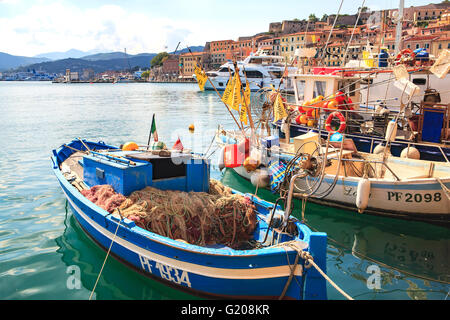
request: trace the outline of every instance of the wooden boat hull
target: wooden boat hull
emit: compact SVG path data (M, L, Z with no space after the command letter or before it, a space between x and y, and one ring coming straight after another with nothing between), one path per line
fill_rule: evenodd
M363 211L367 213L420 220L424 220L438 222L448 222L450 219L450 203L441 185L436 179L430 178L426 179L388 182L375 179L369 179L371 183L369 200L367 209ZM311 196L308 201L330 206L335 206L355 211L359 210L356 205L357 187L361 178L349 177L342 177L337 180L335 187L329 194L322 198ZM319 188L317 192L319 194L325 192L335 179L335 175L326 174L324 178L324 182ZM233 169L237 174L250 181L252 173L248 173L244 167L240 166ZM296 185L299 189L306 190L306 180L296 180ZM450 178L441 180L446 187L450 188Z
M77 221L85 232L103 248L109 248L112 241L111 254L147 275L187 291L204 296L247 299L274 299L279 297L288 281L297 251L287 247L270 247L252 250L236 250L226 247L202 247L164 237L138 227L133 221L125 219L119 223L118 219L88 200L64 178L59 168L59 163L71 153L66 147L55 151L52 159L54 172L58 180ZM305 270L304 262L300 259L284 298L289 299L326 299L326 280L314 269ZM306 243L308 251L322 270L326 270L326 234L313 232L304 225L296 222L300 234L293 239ZM268 214L273 205L255 197L253 201L259 213ZM80 148L76 141L69 145L75 148ZM265 234L266 229L257 229L257 232ZM96 147L113 148L103 144ZM87 142L90 147L95 147L92 143Z

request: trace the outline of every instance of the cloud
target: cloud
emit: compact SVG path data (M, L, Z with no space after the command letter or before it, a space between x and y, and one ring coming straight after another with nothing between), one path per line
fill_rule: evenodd
M214 39L213 33L200 23L177 20L164 17L151 17L144 13L128 11L118 5L104 5L94 8L81 8L69 3L57 1L59 2L43 2L38 5L29 6L26 10L12 17L4 17L0 19L0 51L18 55L32 56L43 52L64 51L74 48L85 51L92 50L102 50L123 51L125 47L129 53L134 54L144 52L158 52L168 50L174 50L179 41L183 42L181 47L188 45L203 45L208 39Z

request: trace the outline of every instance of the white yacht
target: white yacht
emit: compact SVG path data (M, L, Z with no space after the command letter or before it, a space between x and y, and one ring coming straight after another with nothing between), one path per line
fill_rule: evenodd
M286 76L289 74L295 73L297 69L296 67L286 67L283 56L269 55L263 52L257 52L256 54L252 54L242 61L237 62L238 68L244 88L245 88L245 80L247 79L249 83L251 91L257 91L263 88L268 88L272 85L276 88L280 88L281 91L293 92L293 86L290 79ZM212 85L208 80L205 85L205 90L214 90L214 88L221 91L224 91L230 78L230 74L234 74L234 66L232 61L229 61L224 64L216 71L208 71L206 73L212 83ZM283 77L283 73L285 76L283 82L280 87L280 82ZM286 70L288 74L284 74Z

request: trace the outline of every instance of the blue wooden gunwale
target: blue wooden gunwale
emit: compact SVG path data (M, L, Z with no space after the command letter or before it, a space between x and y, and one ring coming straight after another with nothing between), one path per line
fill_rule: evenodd
M120 223L114 243L111 249L112 254L128 264L150 276L156 277L187 290L192 290L202 295L228 297L253 298L275 298L280 295L290 274L290 267L295 259L297 252L287 247L271 247L253 250L234 250L228 247L220 248L203 247L189 244L161 236L136 226L132 220L124 219ZM103 248L109 248L119 220L87 199L65 179L58 166L74 152L63 146L53 152L52 160L54 172L73 211L76 219L84 231ZM305 273L304 262L301 258L295 275L286 293L287 299L326 299L326 288L325 279L314 269L309 269ZM313 232L306 226L296 221L299 234L295 239L306 242L309 246L306 250L310 252L321 269L326 271L326 237L324 233ZM260 214L268 214L274 205L247 194L255 204ZM102 143L85 142L92 149L117 149ZM67 145L76 149L84 150L82 144L75 140ZM265 232L266 228L260 228L255 232Z

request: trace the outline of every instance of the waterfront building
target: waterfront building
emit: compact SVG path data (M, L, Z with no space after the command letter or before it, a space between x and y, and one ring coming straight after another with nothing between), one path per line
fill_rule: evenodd
M431 35L423 36L419 35L416 35L408 37L402 41L403 43L403 48L407 48L413 50L420 49L418 48L423 48L427 50L429 53L431 50L431 46L432 42L437 40L440 37L436 35Z
M94 79L95 78L95 74L93 69L84 69L82 73L81 79L85 81L90 81Z
M437 57L440 55L443 50L450 50L450 36L448 35L442 35L442 36L435 40L431 42L431 54Z
M162 68L162 73L167 75L169 77L176 77L179 75L180 65L179 67L180 61L180 56L175 54L171 54L163 61Z
M240 37L234 44L234 48L232 52L232 58L236 60L237 61L241 61L243 60L253 52L256 52L255 43L254 39L251 37Z
M279 55L283 56L289 64L293 61L296 49L300 49L316 45L323 45L324 33L315 31L313 32L300 32L292 34L285 35L280 37L280 48Z
M220 40L218 41L211 41L210 48L211 62L211 66L214 70L215 69L219 67L227 61L232 59L232 52L234 49L235 45L235 41L231 40Z
M280 37L275 37L277 38L273 38L272 49L273 55L280 55L281 53L280 41Z
M261 40L258 44L258 50L261 50L266 52L269 54L273 54L273 44L274 40L273 38L269 38L267 39Z
M430 4L422 6L415 6L417 7L412 6L408 8L404 8L404 19L413 22L413 23L424 22L432 20L440 19L443 14L450 8L450 3L445 1L435 4ZM388 17L393 18L398 14L398 9L392 9L388 11Z
M180 76L183 78L188 79L192 78L193 80L194 70L197 65L202 67L203 68L204 68L203 63L203 52L195 52L191 53L185 53L180 55Z
M64 79L65 82L80 81L78 72L71 72L70 69L66 69L66 71Z

